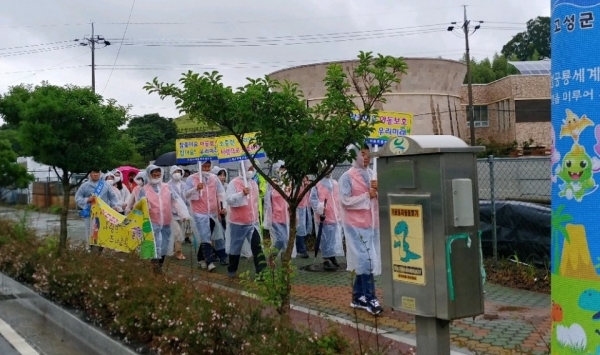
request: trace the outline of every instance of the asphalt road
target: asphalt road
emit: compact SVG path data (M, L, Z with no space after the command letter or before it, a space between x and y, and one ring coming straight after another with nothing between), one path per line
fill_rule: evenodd
M16 351L4 337L0 335L0 354L5 355L21 355L20 353Z

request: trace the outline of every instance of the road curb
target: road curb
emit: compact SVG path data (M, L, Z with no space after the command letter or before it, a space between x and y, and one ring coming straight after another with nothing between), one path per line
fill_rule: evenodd
M84 321L80 316L68 311L44 298L26 286L0 272L0 289L3 293L15 296L15 301L27 308L39 313L58 327L81 341L99 354L114 355L140 355L137 352L111 337L103 330Z

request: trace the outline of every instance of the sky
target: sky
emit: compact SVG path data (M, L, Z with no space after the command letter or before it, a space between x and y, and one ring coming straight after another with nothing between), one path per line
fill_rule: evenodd
M211 1L185 0L114 0L92 1L70 0L18 0L4 3L0 16L0 93L5 93L10 86L23 83L36 85L44 81L57 85L91 86L91 49L74 40L90 38L93 21L95 33L110 42L109 46L99 45L95 52L96 74L96 91L104 97L115 99L120 105L131 105L130 115L156 113L172 118L180 116L171 99L162 100L155 94L149 95L142 87L156 76L162 82L176 83L182 73L191 70L198 72L217 70L222 74L226 84L235 87L243 85L248 77L256 78L287 67L327 61L354 59L360 50L405 57L439 57L457 59L463 55L465 42L460 33L446 31L451 22L462 24L464 17L462 5L467 5L468 18L473 22L484 21L480 30L469 37L472 56L478 59L492 56L517 33L524 30L527 21L538 16L550 16L550 0L301 0L265 0L253 1L237 0Z

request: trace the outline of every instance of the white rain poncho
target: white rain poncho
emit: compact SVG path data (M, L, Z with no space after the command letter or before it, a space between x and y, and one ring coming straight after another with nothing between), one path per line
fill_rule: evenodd
M228 185L227 181L228 175L227 169L224 169L218 166L214 166L211 170L211 173L216 175L218 176L221 171L224 171L225 173L226 179L225 177L225 182L222 182L222 184L225 190L227 189L227 185ZM225 205L225 203L227 202L223 201ZM227 207L225 206L224 206L225 208Z
M139 200L139 196L141 189L147 182L146 174L143 170L137 173L134 179L136 185L127 199L125 203L126 205L126 209L125 213L126 215L132 210L135 205Z
M247 257L251 257L250 241L255 230L260 234L261 230L259 223L258 200L259 196L258 185L248 176L245 181L240 167L239 175L229 182L226 193L226 199L228 206L228 214L226 232L226 250L229 255L241 255ZM252 164L248 161L243 161L244 169L248 169ZM250 190L250 194L246 196L242 191L246 185Z
M80 209L85 210L89 207L88 198L94 195L100 181L105 179L101 173L98 181L94 182L90 179L82 183L75 194L75 200L77 205ZM119 203L118 197L112 188L109 184L104 183L98 197L106 203L112 208L118 211L119 207L118 203ZM90 218L85 216L84 220L86 241L91 235Z
M184 188L185 184L182 179L183 169L177 166L172 166L169 170L171 178L168 182L169 188L170 186L172 192L175 193L185 204L184 193ZM181 243L184 239L184 230L181 219L174 209L173 214L173 218L171 222L171 236L168 250L167 255L171 256L174 253L175 241L180 241Z
M342 231L341 220L342 222L341 207L339 201L339 188L338 184L335 180L326 177L321 180L311 189L310 196L310 203L314 213L315 231L319 232L320 218L325 211L325 220L323 221L320 248L323 258L340 256L344 256L342 236ZM327 199L327 205L323 204Z
M342 209L342 225L346 242L347 252L347 271L355 270L356 275L381 274L381 256L379 230L378 199L369 197L370 183L374 173L368 168L364 167L364 161L360 151L356 148L351 148L357 151L356 159L352 162L352 167L339 178L340 202Z
M130 191L129 190L122 180L123 173L120 170L116 169L112 172L115 179L115 185L113 185L120 198L124 207L130 195ZM120 181L121 189L119 189L118 185Z

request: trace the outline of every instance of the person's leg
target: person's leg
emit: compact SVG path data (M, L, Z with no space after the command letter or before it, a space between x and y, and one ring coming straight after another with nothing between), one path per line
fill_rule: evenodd
M309 257L307 253L305 241L306 236L304 235L297 235L296 238L295 242L296 248L297 253L300 258L307 258Z
M340 266L336 259L335 254L336 228L336 224L323 224L322 227L320 246L323 258L325 262L329 261L334 269Z
M228 270L228 277L235 277L239 266L240 256L243 244L245 239L244 236L244 228L249 228L246 226L241 226L233 224L230 224L231 233L230 234L231 238L230 245L230 250Z
M363 275L363 288L366 297L368 301L367 310L370 314L377 315L383 312L383 309L380 304L376 296L375 291L375 283L374 276L372 273L367 275Z
M212 233L214 232L215 225L215 221L211 218L209 218L210 233L211 235L208 236L208 242L206 237L203 237L203 243L202 243L204 255L208 269L209 271L213 271L215 267L214 262L213 246L210 242L212 238Z
M170 225L166 225L161 227L162 240L161 247L160 259L159 265L162 266L163 264L169 248L169 246L171 235L171 230Z
M228 263L227 259L227 255L225 247L225 240L224 238L222 239L218 239L214 241L214 245L216 250L216 254L219 260L221 265L227 265Z
M258 231L254 228L251 238L250 242L253 258L256 274L260 274L265 267L265 257L260 242L260 235Z
M352 308L365 309L365 311L368 307L368 300L365 294L364 287L364 275L360 275L356 274L353 285L353 291L352 301L350 305Z

